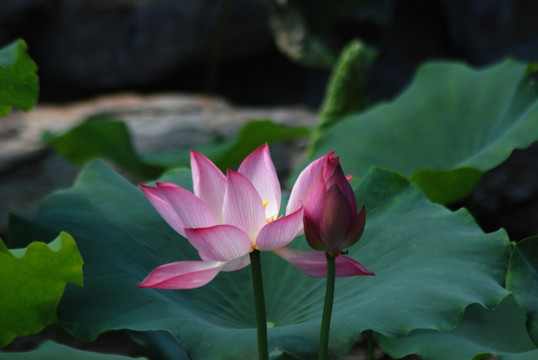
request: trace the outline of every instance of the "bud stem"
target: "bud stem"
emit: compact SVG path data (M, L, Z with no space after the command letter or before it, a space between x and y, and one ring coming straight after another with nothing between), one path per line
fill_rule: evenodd
M261 268L260 251L255 250L250 253L251 269L253 283L256 317L257 326L258 358L260 360L268 360L267 330L267 325L265 307L263 284Z
M327 278L325 299L320 332L319 357L320 360L328 360L328 346L329 340L330 324L332 313L334 295L335 281L335 258L326 253L327 265Z

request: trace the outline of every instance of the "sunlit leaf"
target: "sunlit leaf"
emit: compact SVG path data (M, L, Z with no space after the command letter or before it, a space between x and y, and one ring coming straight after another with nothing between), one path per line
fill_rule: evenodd
M82 286L82 259L73 238L63 231L57 238L48 244L40 242L33 242L27 248L10 250L5 247L4 243L0 240L0 295L0 347L4 346L12 341L15 337L40 332L45 325L56 322L56 309L67 283Z
M5 116L11 111L12 107L16 107L22 110L27 111L34 107L37 102L39 89L39 83L37 75L37 66L27 54L27 45L23 40L19 39L0 49L0 116Z

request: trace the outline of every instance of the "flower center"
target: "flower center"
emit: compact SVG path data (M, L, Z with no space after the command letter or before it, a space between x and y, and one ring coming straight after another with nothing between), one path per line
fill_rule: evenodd
M266 224L271 222L275 220L275 216L270 216L272 217L266 218L265 223L266 221ZM268 200L262 199L262 203L264 207L265 209L268 203Z

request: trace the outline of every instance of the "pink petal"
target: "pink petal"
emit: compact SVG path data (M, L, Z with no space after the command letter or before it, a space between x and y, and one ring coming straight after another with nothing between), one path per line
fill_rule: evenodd
M215 225L217 224L208 206L199 198L190 192L174 184L168 183L157 183L159 196L170 204L179 217L185 228L194 228L207 227Z
M342 244L345 241L348 229L354 218L354 214L348 201L337 185L335 184L326 192L323 220L321 227L322 231L321 236L325 243L325 250L332 256L338 255L342 249Z
M208 261L183 261L166 264L155 268L141 283L137 285L137 288L181 289L190 289L200 287L210 282L226 264L226 262Z
M362 206L361 211L357 215L351 222L348 229L345 241L341 244L342 250L353 245L360 239L364 231L366 220L366 213L365 208L366 207Z
M289 244L297 235L302 226L303 209L301 208L293 213L266 224L261 230L256 240L256 248L260 250L271 250L280 248Z
M295 211L301 207L308 195L312 186L319 176L321 175L323 167L327 159L333 156L334 151L315 160L302 171L296 181L292 189L286 210L286 214L288 214Z
M315 252L307 252L285 247L279 249L273 250L273 252L289 262L301 272L309 276L317 278L325 278L327 274L327 266L325 253ZM346 256L341 255L336 258L336 277L341 277L367 275L373 275L375 274L356 261Z
M158 188L150 187L151 186L140 185L141 190L143 191L150 202L157 211L166 222L177 232L183 236L185 236L184 230L184 226L178 215L172 206L163 196L161 192Z
M311 248L321 251L325 251L325 244L321 236L321 231L318 223L311 221L310 217L305 214L303 217L303 221L305 238Z
M194 194L202 200L204 201L211 211L217 223L223 223L222 210L224 195L226 184L226 178L222 172L205 156L195 151L191 150L191 165L193 182Z
M247 266L250 264L250 258L249 254L239 258L228 262L226 264L222 269L222 271L228 271L226 272L238 270Z
M335 159L337 161L334 166L334 170L330 178L326 179L326 188L328 189L336 184L348 201L352 209L353 213L357 212L356 200L354 192L338 161L338 157L334 159L330 159L327 163L333 163Z
M252 251L252 242L246 233L237 227L229 225L218 225L210 227L194 229L186 228L185 230L186 236L192 246L196 248L203 256L215 261L229 261L244 256Z
M317 179L312 186L309 193L308 197L304 203L305 212L305 216L308 216L312 222L314 222L320 228L323 221L324 214L325 210L326 197L327 197L326 185L321 176L317 178Z
M238 270L247 266L250 264L250 257L248 254L233 260L228 261L221 271L228 271L226 272ZM207 256L201 252L199 252L199 255L202 260L206 261L211 259Z
M226 191L224 196L223 217L226 224L234 225L247 233L252 241L254 242L260 230L265 224L265 210L260 196L250 181L243 175L234 171L228 170Z
M246 157L237 171L247 177L254 186L262 199L268 201L265 208L266 218L277 217L280 209L281 193L280 185L267 143L266 143Z

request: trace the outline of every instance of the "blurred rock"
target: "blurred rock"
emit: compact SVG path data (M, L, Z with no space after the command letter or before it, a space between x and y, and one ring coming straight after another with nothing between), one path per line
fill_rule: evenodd
M78 168L67 163L40 143L44 131L60 134L93 115L108 115L125 121L132 134L135 148L143 152L173 151L209 141L216 135L226 137L234 136L242 125L252 119L270 119L276 122L291 125L313 125L317 115L302 107L246 108L237 108L220 99L207 97L172 94L145 96L134 94L119 94L62 106L40 105L28 113L15 111L7 117L0 119L0 195L1 202L0 215L0 235L5 235L9 211L26 216L30 216L36 211L39 201L52 191L70 186L77 174ZM303 149L300 144L295 143L271 148L280 171L292 169L300 163Z

